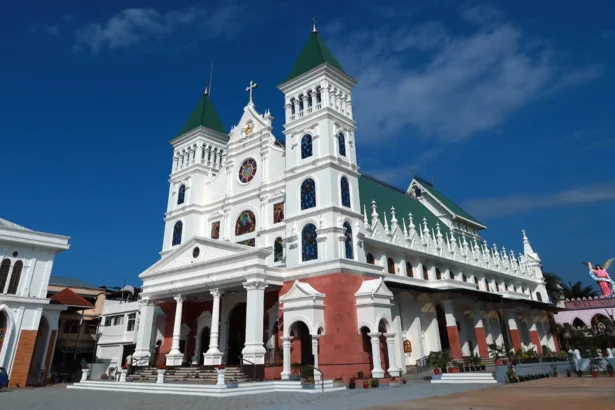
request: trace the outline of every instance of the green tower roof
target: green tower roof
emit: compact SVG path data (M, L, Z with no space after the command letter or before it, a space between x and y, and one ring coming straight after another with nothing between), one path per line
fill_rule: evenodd
M227 134L223 124L219 116L216 111L212 101L207 92L205 92L197 105L177 135L178 136L182 135L200 126L222 133Z
M342 67L330 50L329 50L320 37L317 31L313 31L311 34L309 39L296 61L294 66L290 73L283 83L287 82L325 63L333 67L342 73L347 75Z

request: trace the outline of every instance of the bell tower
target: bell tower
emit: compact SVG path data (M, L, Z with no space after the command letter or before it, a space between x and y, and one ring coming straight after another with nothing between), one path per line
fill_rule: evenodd
M352 109L352 90L357 82L346 73L331 51L326 47L315 26L288 77L278 87L284 93L285 103L286 166L285 171L286 193L285 213L286 231L286 267L293 267L312 262L345 259L364 261L364 252L358 252L356 235L359 230L359 222L362 218L359 199L358 179L359 175L356 154L355 133L356 129Z

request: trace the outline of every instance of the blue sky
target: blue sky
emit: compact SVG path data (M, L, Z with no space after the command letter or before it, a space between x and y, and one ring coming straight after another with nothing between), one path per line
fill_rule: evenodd
M202 93L212 60L215 64L212 97L227 129L236 124L248 99L244 89L250 80L260 83L254 98L258 111L272 110L276 135L282 139L283 99L276 86L286 76L310 33L312 16L316 16L320 33L348 73L360 81L353 94L360 170L405 188L415 173L427 179L489 226L485 238L509 249L522 250L520 229L525 228L546 269L568 280L589 280L579 262L589 259L597 263L615 255L613 208L615 197L615 172L611 161L615 142L615 124L612 119L615 102L615 26L612 21L615 5L600 1L577 2L569 1L464 2L448 1L325 1L295 2L267 0L250 2L132 1L51 2L26 0L10 5L0 16L0 107L4 192L0 216L30 228L72 236L72 249L58 256L53 274L80 277L97 285L140 284L136 276L159 258L172 152L168 142L182 125Z

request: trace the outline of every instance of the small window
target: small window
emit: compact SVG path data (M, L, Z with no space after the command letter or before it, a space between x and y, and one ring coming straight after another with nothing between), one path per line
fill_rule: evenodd
M97 326L95 325L86 325L84 331L85 334L94 335L96 335L97 331Z
M415 196L416 198L420 198L422 196L422 192L420 188L416 187L414 191L415 192Z
M128 315L127 331L134 331L136 323L136 313L132 313Z
M69 320L64 323L64 333L67 334L72 334L79 333L79 321L75 320Z
M316 226L310 223L311 224L306 224L302 230L302 261L304 262L318 259L318 252L317 239Z
M387 263L388 273L395 274L396 272L395 273L396 267L395 269L395 264L392 258L388 258L387 261Z
M295 102L296 102L295 98L291 98L290 102L291 110L291 114L294 115L295 113Z
M22 270L23 266L23 261L17 261L13 267L12 273L7 291L7 294L17 294L17 292L20 280Z
M341 198L342 206L344 206L349 208L351 207L349 183L346 177L342 177L340 181Z
M275 239L274 246L274 262L281 262L283 259L283 251L284 253L283 241L281 237L279 237Z
M124 322L124 317L123 315L113 316L113 326L119 326L123 324Z
M220 231L220 223L218 220L217 222L213 222L211 226L211 239L219 239Z
M536 296L537 300L541 302L543 301L541 294L538 292L537 291Z
M338 145L339 155L345 157L346 155L346 151L345 138L343 133L341 131L338 135Z
M464 282L468 282L467 278L465 274L462 274L461 277L462 277L462 281Z
M375 264L375 261L373 255L370 253L369 252L366 256L366 262L370 264Z
M172 242L172 246L175 246L181 244L182 238L183 223L179 220L174 226Z
M305 98L303 94L301 94L298 99L299 105L299 111L303 111L304 109L304 100Z
M105 316L104 326L111 326L112 322L112 317L108 316L106 318Z
M307 93L307 105L308 107L312 107L312 92L310 89Z
M406 269L408 277L414 277L413 269L411 264L408 262L406 262Z
M312 178L308 178L304 180L301 186L301 195L300 199L301 203L301 210L312 208L316 206L316 193L315 182Z
M178 197L177 204L179 205L184 203L185 197L185 189L186 189L185 185L182 184L179 189L178 193Z
M301 158L304 159L312 156L313 155L312 142L312 136L309 134L307 134L302 137L301 142Z
M442 275L441 271L437 268L436 269L436 277L439 281L440 280L442 279Z
M429 279L428 270L424 264L423 267L423 278L424 280L428 280Z

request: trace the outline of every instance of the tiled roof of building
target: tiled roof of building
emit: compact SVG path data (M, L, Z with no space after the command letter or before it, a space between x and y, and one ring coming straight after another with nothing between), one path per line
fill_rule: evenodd
M6 227L8 228L21 230L28 231L32 231L32 230L12 222L2 218L0 218L0 227Z
M287 82L323 64L327 64L344 74L346 74L341 65L319 36L317 31L312 32L308 41L297 59L293 68L283 83Z
M95 306L69 288L65 288L60 292L54 295L50 299L51 303L77 307L91 308Z
M199 102L177 135L180 136L196 128L201 127L207 128L220 133L227 134L221 119L216 111L212 101L207 92L205 92L199 101Z
M52 275L49 281L49 285L77 288L95 289L99 289L99 287L93 285L80 279L76 278L57 276Z

